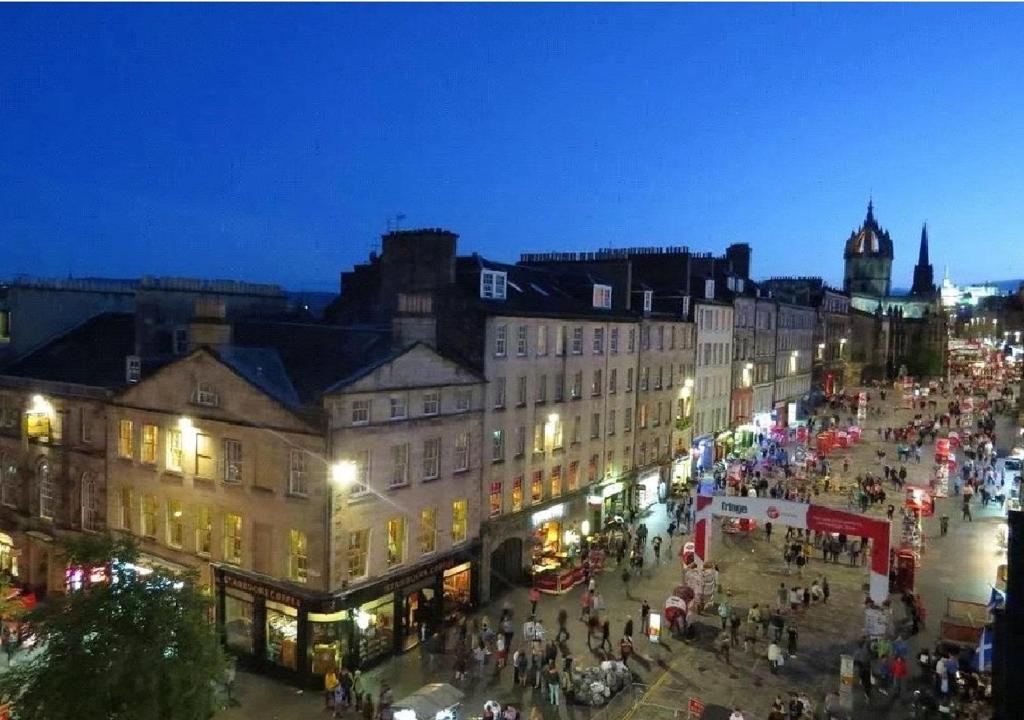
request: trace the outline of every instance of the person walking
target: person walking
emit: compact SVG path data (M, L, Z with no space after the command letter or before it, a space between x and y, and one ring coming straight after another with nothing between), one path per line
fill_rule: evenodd
M973 522L972 512L970 504L970 496L965 491L962 503L962 520L970 522Z
M560 702L561 675L557 668L556 664L552 661L548 666L546 671L548 692L548 696L549 704L557 706Z
M589 621L591 615L593 604L593 594L589 589L585 589L582 594L580 602L581 604L581 610L580 621L585 622Z
M538 604L540 599L540 590L536 587L531 587L528 597L531 604L531 615L536 615L537 609Z
M659 536L655 536L652 541L652 546L656 560L656 564L660 564L660 555L662 542L662 538Z
M770 543L771 539L772 528L773 528L771 521L766 521L764 524L764 530L766 542Z
M904 657L900 655L896 655L893 659L891 665L891 672L894 696L897 697L901 694L908 672L906 661Z
M527 665L526 653L520 649L513 654L513 681L514 687L524 683Z
M650 626L650 605L646 599L642 601L640 612L642 633L645 637L648 635Z
M732 614L732 609L729 603L727 592L727 598L721 601L718 606L718 613L721 623L721 629L726 631Z
M779 668L782 664L782 650L774 640L769 643L767 650L767 658L770 670L772 674L777 674Z
M790 657L796 657L797 653L797 643L798 633L796 625L792 623L790 623L787 629L787 652Z
M949 519L948 515L943 514L940 518L940 535L944 536L948 534Z
M607 646L609 653L613 648L610 639L610 620L605 619L601 627L602 639L599 647L603 650Z
M630 578L630 573L628 567L624 567L621 576L622 582L625 588L627 598L632 599L630 592L630 588L629 584Z

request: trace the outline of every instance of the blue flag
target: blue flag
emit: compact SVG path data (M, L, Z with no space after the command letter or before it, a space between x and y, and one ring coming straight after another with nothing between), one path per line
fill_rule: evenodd
M992 626L986 626L983 631L980 642L975 654L975 666L978 672L987 672L991 670L993 653L994 630Z

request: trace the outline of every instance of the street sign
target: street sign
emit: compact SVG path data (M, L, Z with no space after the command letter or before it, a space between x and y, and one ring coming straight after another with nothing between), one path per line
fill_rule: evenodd
M854 660L852 656L848 655L842 655L840 659L840 685L839 690L840 706L846 710L851 710L853 706L853 689L855 676L854 673Z
M703 714L705 707L703 702L699 698L691 697L688 701L688 708L689 720L700 720Z
M655 643L659 642L661 631L662 618L660 613L651 612L648 617L648 638L649 642Z

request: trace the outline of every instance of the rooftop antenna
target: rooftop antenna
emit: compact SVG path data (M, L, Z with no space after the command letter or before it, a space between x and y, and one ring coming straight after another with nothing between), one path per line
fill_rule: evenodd
M386 218L386 228L387 232L400 231L401 222L406 219L407 215L400 213Z

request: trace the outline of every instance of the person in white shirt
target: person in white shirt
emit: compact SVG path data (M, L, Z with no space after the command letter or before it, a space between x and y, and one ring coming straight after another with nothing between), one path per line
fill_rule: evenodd
M733 711L729 717L729 720L746 720L740 708L736 707Z

